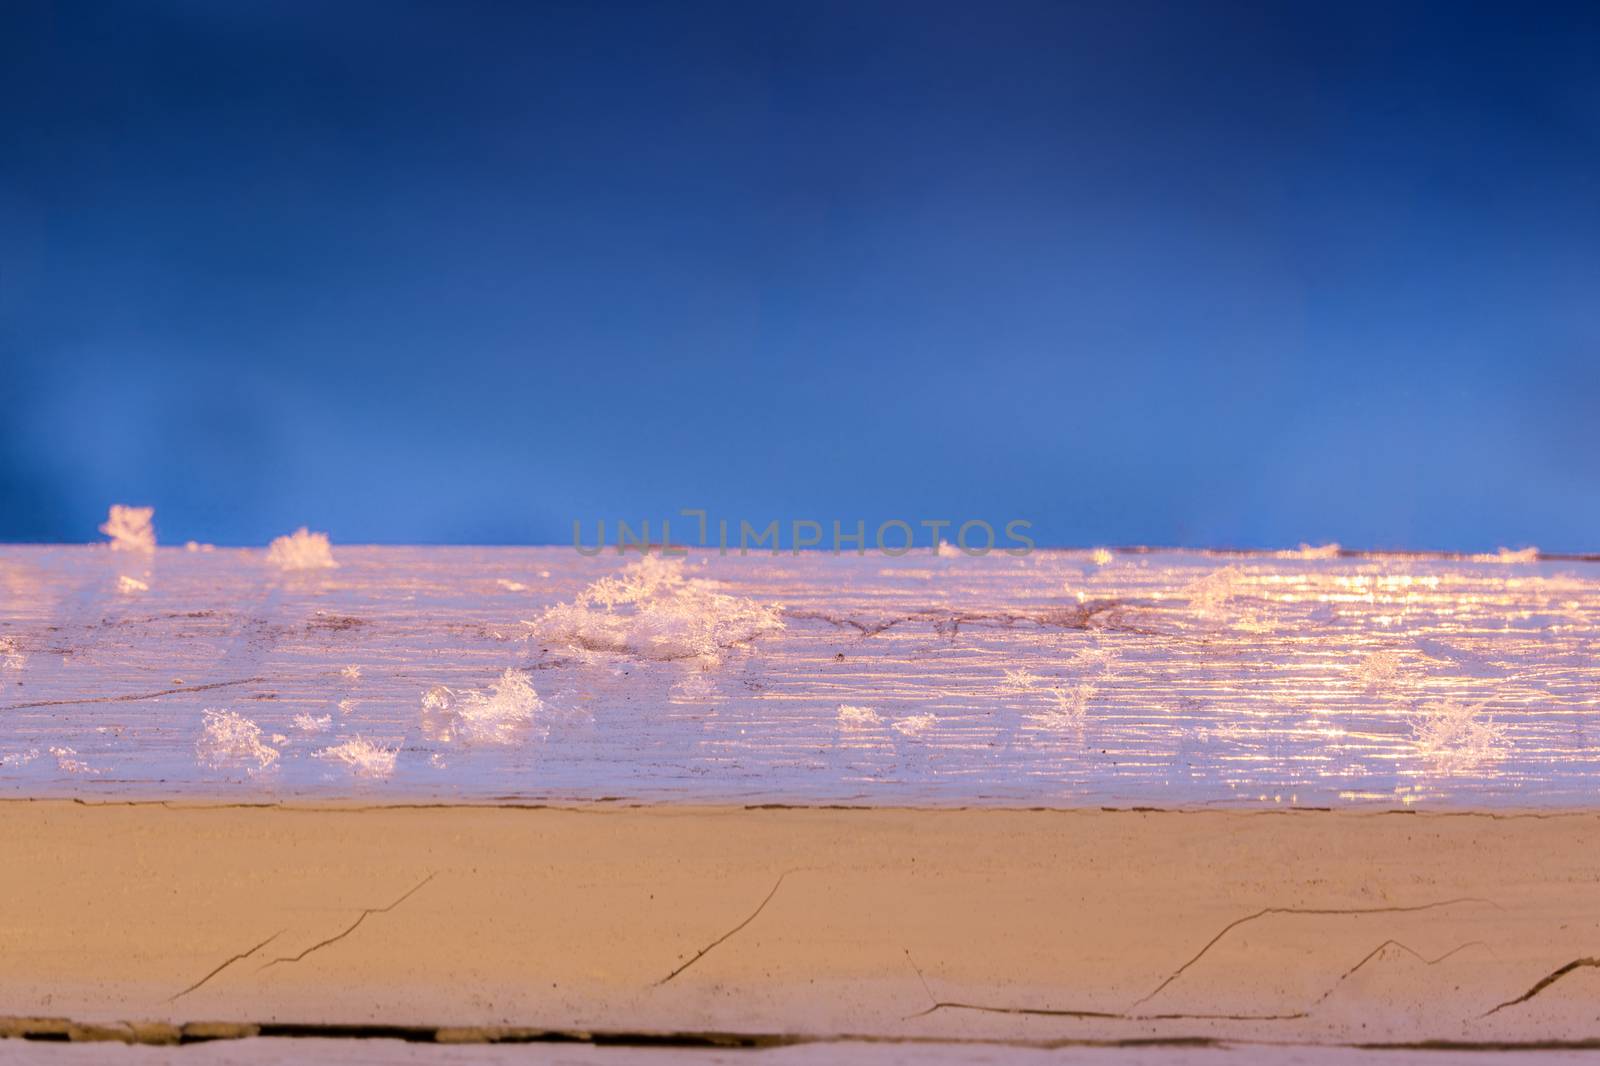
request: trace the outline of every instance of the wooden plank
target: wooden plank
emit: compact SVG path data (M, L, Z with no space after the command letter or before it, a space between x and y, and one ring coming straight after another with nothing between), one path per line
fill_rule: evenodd
M12 795L420 798L909 804L1570 806L1591 804L1600 786L1600 751L1593 742L1600 625L1600 566L1592 562L1146 554L1036 553L1030 556L690 556L679 563L583 557L570 549L338 548L339 569L284 573L257 551L127 553L96 548L1 548L0 789ZM258 744L207 744L207 709L226 712L259 729ZM507 669L523 672L538 701L524 718L491 701ZM633 572L640 599L607 606L581 599L594 582Z

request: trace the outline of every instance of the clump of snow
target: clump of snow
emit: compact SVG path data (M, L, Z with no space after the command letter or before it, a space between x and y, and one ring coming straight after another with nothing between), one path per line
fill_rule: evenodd
M1103 567L1111 564L1114 560L1113 554L1108 550L1102 547L1096 547L1091 553L1090 560L1097 566Z
M152 523L154 507L132 507L114 503L110 508L107 521L99 527L101 532L111 538L110 547L114 550L130 551L152 553L157 545Z
M918 737L937 723L937 717L930 713L904 717L893 721L890 727L900 734L909 738L914 738Z
M1502 757L1506 732L1505 727L1482 715L1486 701L1468 705L1450 698L1422 707L1418 716L1411 720L1414 738L1420 754L1441 769L1448 771L1470 769Z
M936 553L940 558L957 558L964 554L956 544L940 539L937 544Z
M118 591L123 594L134 594L149 591L149 585L145 582L127 575L120 575L118 581Z
M332 725L332 715L324 715L317 717L305 713L295 715L293 722L296 729L307 732L324 732L330 729Z
M262 741L262 730L255 722L232 711L207 708L203 713L202 733L196 744L196 755L205 763L215 768L244 765L255 771L264 770L277 761L280 752Z
M78 753L73 748L62 746L53 746L48 749L51 755L55 758L58 769L64 773L87 774L98 774L100 771L93 768L76 757Z
M551 607L538 620L528 623L542 639L580 650L625 654L656 661L697 659L706 665L718 664L727 650L783 628L779 607L721 593L714 582L684 577L682 561L647 556L615 575L600 579L581 592L573 603Z
M1515 550L1501 546L1494 554L1477 554L1472 556L1472 560L1476 562L1486 562L1508 564L1518 564L1535 563L1539 561L1540 551L1537 547L1530 546Z
M36 748L23 751L7 753L0 756L0 768L13 768L28 764L39 757L40 751Z
M305 527L301 527L293 533L273 539L268 548L267 561L285 571L301 571L334 568L338 566L333 557L328 535L324 533L312 533Z
M837 720L839 728L846 730L872 729L882 726L883 718L871 708L852 705L839 705L837 713Z
M0 668L18 670L24 669L27 660L26 656L20 652L14 638L0 638Z
M518 592L529 591L529 586L524 583L503 578L499 578L496 583L502 588L507 591Z
M454 703L454 692L444 685L435 685L424 692L421 698L421 705L425 710L436 711L448 711Z
M1296 554L1298 558L1309 560L1326 560L1338 558L1342 550L1341 546L1337 541L1315 546L1302 542Z
M471 689L464 691L456 702L456 717L459 732L469 741L501 744L510 742L516 737L520 727L529 722L544 706L526 672L509 668L485 691Z
M314 757L338 762L346 766L357 776L375 778L387 777L394 771L399 748L389 748L371 740L357 736L338 744L315 752Z

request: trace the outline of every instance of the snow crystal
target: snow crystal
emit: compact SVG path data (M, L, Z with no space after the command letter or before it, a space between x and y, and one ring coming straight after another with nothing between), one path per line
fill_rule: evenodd
M65 773L98 774L98 770L92 768L76 757L78 753L70 747L54 746L48 749L50 753L55 759L59 770Z
M152 523L154 507L134 507L115 504L110 507L107 521L99 527L101 532L111 538L110 547L114 550L145 552L153 552L156 546L156 539Z
M1401 655L1395 650L1379 650L1366 654L1353 668L1353 673L1358 682L1368 686L1379 687L1393 684L1399 677L1402 665Z
M938 719L930 712L898 719L891 723L891 728L902 735L908 737L918 737L924 732L935 725Z
M626 567L619 575L602 578L583 590L573 603L554 606L529 624L542 639L580 650L626 654L649 660L666 661L694 658L708 665L719 663L728 649L783 628L779 607L721 593L713 581L684 578L682 561L647 557Z
M1002 689L1009 692L1025 692L1033 689L1044 679L1025 668L1005 669Z
M693 671L675 682L670 691L670 697L675 702L702 703L712 699L716 693L716 687L704 672Z
M1540 551L1537 547L1530 546L1515 550L1501 546L1494 554L1477 554L1472 556L1472 561L1508 564L1518 564L1535 563L1539 561Z
M1190 582L1184 590L1192 610L1203 616L1214 616L1222 611L1235 594L1238 581L1242 576L1242 572L1238 567L1230 566L1212 572Z
M508 668L499 679L488 686L488 692L470 688L460 694L455 704L458 730L468 741L507 744L516 738L519 728L530 721L544 706L525 671Z
M837 720L839 728L849 730L870 729L882 726L883 718L871 708L851 705L839 705L837 712Z
M336 568L337 564L333 558L328 534L322 533L312 533L305 527L301 527L293 533L273 539L268 548L267 561L285 571L297 571Z
M1080 726L1084 720L1088 703L1097 693L1097 687L1088 683L1080 683L1074 686L1058 686L1050 689L1051 705L1046 709L1029 716L1030 720L1040 726L1051 729L1060 729Z
M255 771L266 769L279 759L279 751L262 742L262 731L255 722L235 712L208 708L203 713L202 733L196 744L196 752L201 761L214 768L243 765Z
M1442 771L1469 770L1502 756L1506 729L1489 718L1480 716L1488 701L1469 705L1452 699L1446 699L1423 707L1417 717L1410 720L1419 753Z
M314 757L342 763L358 776L378 778L389 776L394 771L399 748L389 748L371 740L357 736L338 744L315 752Z

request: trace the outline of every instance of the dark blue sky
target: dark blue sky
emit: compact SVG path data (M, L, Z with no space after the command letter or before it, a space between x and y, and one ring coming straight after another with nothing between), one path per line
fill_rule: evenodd
M658 517L688 506L746 519L1029 518L1040 542L1287 546L1303 540L1411 548L1600 547L1600 6L1517 3L743 3L725 4L20 3L0 10L0 539L91 540L109 502L154 503L162 539L256 544L305 522L341 541L566 542L574 519Z

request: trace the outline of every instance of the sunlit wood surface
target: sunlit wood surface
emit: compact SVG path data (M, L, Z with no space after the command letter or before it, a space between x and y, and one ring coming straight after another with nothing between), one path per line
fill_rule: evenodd
M0 548L0 792L29 796L414 797L902 804L1587 806L1600 797L1600 564L1581 560L1479 559L1042 551L1021 558L918 551L903 557L689 553L673 581L774 617L773 627L709 629L689 618L689 646L613 627L631 645L612 648L551 625L545 613L640 561L637 553L586 558L570 548L335 548L338 569L285 573L257 550L160 548L154 555L87 547ZM486 726L463 717L463 700L485 702L507 669L525 672L538 708ZM227 712L260 729L257 757L205 744L206 710ZM587 605L590 622L634 608ZM375 760L340 759L352 741ZM673 625L670 597L651 625Z

